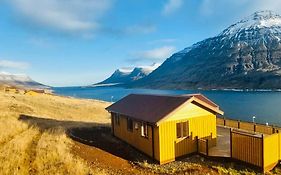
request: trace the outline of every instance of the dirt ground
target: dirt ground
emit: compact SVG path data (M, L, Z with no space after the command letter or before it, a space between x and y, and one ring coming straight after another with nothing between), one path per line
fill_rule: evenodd
M78 156L89 162L91 166L97 166L101 168L109 170L110 173L115 174L123 174L127 175L136 174L203 174L217 175L215 174L256 174L254 170L249 169L242 165L237 165L230 162L224 162L224 160L212 161L197 155L189 156L168 164L163 165L159 165L154 162L148 157L139 152L135 149L117 138L111 135L111 131L109 126L101 126L90 128L75 128L68 131L68 135L74 140L75 144L72 151Z
M141 169L132 163L139 161L149 160L149 158L143 155L128 145L115 138L111 136L109 127L96 127L98 128L73 129L68 132L69 136L74 140L75 144L73 148L73 152L77 155L88 161L93 166L98 166L104 169L106 169L113 174L125 174L129 175L134 174L154 174L154 173Z

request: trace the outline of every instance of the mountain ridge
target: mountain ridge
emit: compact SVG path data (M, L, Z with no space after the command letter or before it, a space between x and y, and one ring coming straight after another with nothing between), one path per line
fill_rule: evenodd
M145 77L148 75L159 66L161 65L157 63L153 63L152 65L148 66L139 66L132 68L120 68L114 71L114 73L108 78L103 81L96 84L93 85L105 85L109 84L113 85L122 84L127 84L136 81Z
M259 11L248 17L241 20L225 29L218 35L214 37L208 38L193 45L181 51L174 54L169 58L160 66L154 71L146 77L129 85L129 87L159 88L180 89L223 89L227 88L242 89L277 89L281 88L281 44L280 40L281 36L281 16L271 11Z
M46 89L50 87L43 84L39 83L33 80L28 76L23 74L13 74L5 72L0 72L0 84L3 85L13 86L22 88L31 89Z

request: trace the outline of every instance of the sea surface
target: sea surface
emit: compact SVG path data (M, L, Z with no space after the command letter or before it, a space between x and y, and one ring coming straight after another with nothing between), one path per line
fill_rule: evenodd
M255 116L255 122L273 125L277 125L281 126L281 92L271 91L242 91L220 90L211 90L207 91L201 90L162 90L140 89L129 89L118 87L62 87L58 88L54 88L54 93L61 95L82 98L91 99L95 99L112 102L115 102L129 94L133 93L144 94L174 94L172 95L195 93L200 93L204 95L219 105L221 109L225 112L225 117L229 118L242 120L249 121L253 122L253 116Z

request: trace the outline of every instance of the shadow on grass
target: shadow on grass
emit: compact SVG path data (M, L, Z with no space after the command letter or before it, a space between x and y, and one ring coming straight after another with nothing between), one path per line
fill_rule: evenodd
M153 160L138 151L128 144L122 141L115 137L111 133L111 128L109 124L103 124L91 122L72 121L60 120L46 118L42 118L33 116L25 115L20 115L19 120L27 123L31 127L38 127L42 131L48 130L48 129L61 127L66 129L66 134L72 139L77 142L100 149L118 157L122 158L129 161L136 162L141 162L146 161L152 163Z

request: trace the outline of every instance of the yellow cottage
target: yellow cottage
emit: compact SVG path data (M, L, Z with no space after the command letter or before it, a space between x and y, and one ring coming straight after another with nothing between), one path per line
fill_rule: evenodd
M163 95L132 94L125 97L117 102L106 108L111 114L111 122L113 135L121 139L152 158L162 164L173 161L177 158L189 154L198 152L198 139L204 138L208 140L210 147L216 145L216 115L219 114L223 115L223 111L220 110L218 105L214 103L201 94L194 94L177 96Z

